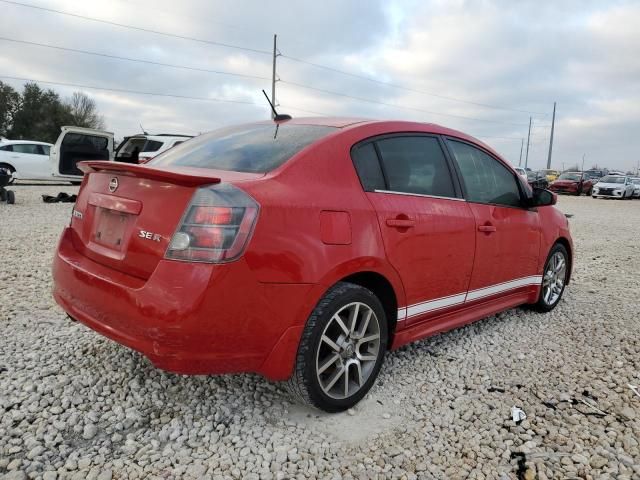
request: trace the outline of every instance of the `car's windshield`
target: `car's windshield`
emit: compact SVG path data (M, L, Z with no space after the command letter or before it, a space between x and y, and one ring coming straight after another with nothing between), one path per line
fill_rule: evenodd
M278 167L305 147L319 139L336 131L334 127L310 125L286 124L278 124L250 124L220 129L184 142L160 154L149 163L155 166L186 166L244 172L265 173Z
M640 178L633 178L632 177L631 182L636 185L640 185Z
M601 184L602 183L615 183L624 184L625 182L625 177L617 176L606 176L600 179Z
M539 172L527 172L527 179L530 180L534 180L540 177L540 176Z
M565 173L564 173L559 176L559 180L563 180L580 181L581 177L581 173L567 172Z

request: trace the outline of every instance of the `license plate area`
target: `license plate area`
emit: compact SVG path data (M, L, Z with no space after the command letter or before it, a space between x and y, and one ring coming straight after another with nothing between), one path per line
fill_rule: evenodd
M118 211L112 210L106 208L98 207L96 210L96 221L93 236L93 242L119 252L123 251L124 247L126 234L129 230L129 225L134 217L132 215Z

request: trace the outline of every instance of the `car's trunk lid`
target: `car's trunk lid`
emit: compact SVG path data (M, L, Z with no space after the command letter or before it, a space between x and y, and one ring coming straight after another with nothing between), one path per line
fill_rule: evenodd
M75 232L75 247L86 256L101 264L134 276L145 279L150 276L159 261L163 258L169 243L195 190L199 187L227 181L235 183L258 178L264 175L249 173L218 171L197 168L159 169L148 166L108 162L82 162L81 167L86 177L79 194L70 224Z

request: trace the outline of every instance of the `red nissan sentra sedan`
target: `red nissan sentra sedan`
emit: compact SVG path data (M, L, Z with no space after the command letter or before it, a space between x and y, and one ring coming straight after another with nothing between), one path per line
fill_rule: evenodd
M372 388L386 351L526 303L545 313L557 305L570 278L573 246L566 217L554 207L555 193L530 188L494 150L466 134L432 124L323 118L249 124L222 129L184 142L144 165L95 161L83 162L84 180L68 227L63 232L53 266L54 297L70 316L100 333L147 356L158 368L185 374L256 372L272 380L287 380L291 391L301 400L326 411L341 411L354 405Z

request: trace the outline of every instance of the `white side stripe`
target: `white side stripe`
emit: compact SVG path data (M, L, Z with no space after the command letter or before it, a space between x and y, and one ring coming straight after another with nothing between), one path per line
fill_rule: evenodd
M454 306L518 288L530 285L539 285L542 280L542 276L530 276L470 291L466 293L462 293L422 302L398 309L398 322L424 313Z
M407 317L412 317L426 312L440 309L464 303L466 294L462 293L461 294L450 296L409 306L407 309Z
M467 292L466 301L474 300L499 293L529 285L535 285L540 284L542 280L542 276L531 276L498 284L496 285Z

